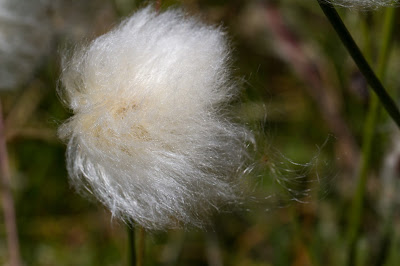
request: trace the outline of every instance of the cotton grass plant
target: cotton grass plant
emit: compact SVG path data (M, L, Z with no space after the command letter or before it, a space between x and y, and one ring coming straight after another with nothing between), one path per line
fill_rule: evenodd
M398 0L326 0L326 2L333 3L331 4L352 8L353 8L374 9L388 6L393 6L398 4Z
M18 0L0 0L0 62L0 90L12 90L17 88L27 82L29 78L38 66L42 58L48 51L52 35L49 25L49 17L45 15L50 5L46 1L34 0L30 1Z
M340 45L339 40L314 1L268 1L267 5L259 1L209 2L195 0L182 3L184 7L217 23L223 19L227 28L206 25L203 20L177 8L159 12L150 7L140 9L108 33L64 52L58 93L68 110L63 109L55 99L56 54L33 79L47 91L26 124L14 123L21 132L39 120L55 124L71 115L59 129L59 135L67 145L67 165L71 186L85 196L96 199L110 211L113 219L129 224L131 247L136 246L132 231L138 231L137 251L131 248L131 255L138 254L137 262L142 265L146 247L146 264L187 265L197 264L222 265L247 265L258 264L287 265L291 263L323 265L397 265L400 234L397 228L400 220L396 211L398 197L389 197L396 194L398 150L385 157L385 138L397 130L385 112L380 113L380 103L386 101L369 94L360 73ZM9 139L0 128L0 162L5 163L5 140L10 153L11 188L15 194L23 261L35 265L101 265L122 264L117 250L124 250L124 227L110 225L109 213L97 210L65 187L64 150L62 143L44 143L17 134ZM398 4L387 1L343 1L323 1L336 29L339 17L334 8L358 22L347 34L359 29L359 22L365 22L367 37L355 40L365 63L376 78L387 94L392 110L396 111L398 102L389 100L396 92L399 48L393 40L396 9L384 9ZM346 166L335 166L335 159L346 152L335 150L344 139L332 129L337 124L322 113L332 109L348 128L348 135L354 138L357 153L362 146L361 162L350 156ZM13 121L15 105L27 111L21 98L29 99L23 91L0 92L6 121ZM112 15L97 25L100 32L120 15L131 13L125 6L119 9L103 0L104 7L94 12ZM303 170L301 162L308 161L317 143L321 143L332 131L334 135L319 151L318 161L327 163L323 170L318 167ZM235 70L246 80L241 91L232 77L230 43L227 30L234 34ZM19 259L4 258L5 240L0 236L0 264L20 265ZM235 118L236 111L249 124L257 138L257 155L253 155L253 134ZM249 164L253 166L257 192L247 190ZM275 51L270 50L271 38L278 35L282 38ZM289 66L300 62L301 71L290 73ZM353 92L354 81L362 90L364 98ZM254 128L264 128L268 136L260 137ZM267 33L266 16L276 31ZM151 231L151 241L144 241L144 231ZM339 36L350 18L344 16ZM244 203L238 212L232 211L237 203ZM62 22L56 13L52 14L56 24ZM18 55L15 65L22 64L24 58ZM37 24L23 24L25 31ZM324 176L326 172L334 172L335 178ZM211 221L213 230L203 231ZM381 157L388 160L381 170ZM276 55L286 51L286 60ZM70 38L60 33L58 39ZM241 92L243 103L237 104ZM225 214L211 218L217 212Z
M136 12L111 31L86 45L77 48L63 59L60 95L74 115L59 128L59 137L68 142L67 153L67 165L71 183L82 194L92 194L111 211L113 217L138 224L147 229L161 230L188 225L200 227L207 223L206 218L212 213L241 199L240 185L248 157L247 146L252 139L251 133L241 125L232 122L227 115L228 104L239 92L229 73L230 51L224 31L220 28L205 25L196 18L189 17L181 10L171 9L158 14L151 6Z

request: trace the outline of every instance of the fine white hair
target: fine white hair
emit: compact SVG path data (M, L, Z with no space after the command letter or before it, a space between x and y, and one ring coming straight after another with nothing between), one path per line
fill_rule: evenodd
M179 9L158 13L150 6L138 11L110 32L96 39L86 46L77 48L63 59L62 85L58 92L74 115L58 129L59 136L67 142L67 167L71 183L79 192L92 194L111 211L113 216L127 222L134 222L146 228L159 230L188 225L202 227L206 218L215 210L235 202L241 197L241 185L248 158L248 146L252 141L252 134L244 127L231 121L227 112L230 103L239 92L229 72L230 52L225 33L221 28L206 25L195 18L190 17Z
M398 4L398 0L326 0L326 2L329 2L333 4L352 8L352 7L357 8L373 9L375 8L389 6L394 6Z

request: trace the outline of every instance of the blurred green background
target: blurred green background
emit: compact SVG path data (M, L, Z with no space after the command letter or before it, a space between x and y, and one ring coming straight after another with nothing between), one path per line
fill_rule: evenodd
M251 195L245 205L231 211L216 214L208 230L190 229L146 233L145 265L347 265L400 265L400 215L399 211L400 137L398 130L383 112L379 112L372 144L372 156L367 166L367 179L359 194L364 203L359 207L352 207L359 178L362 145L366 130L364 126L372 98L364 80L315 1L201 0L163 0L161 8L180 7L212 24L221 25L228 31L234 53L234 73L242 87L241 101L233 104L235 112L257 135L258 144L253 173L249 178ZM1 72L7 73L8 83L0 83L11 172L11 184L16 207L21 254L24 265L128 265L128 239L125 225L111 218L110 213L97 203L81 197L69 186L64 157L65 145L57 139L56 129L71 113L60 103L56 91L60 69L60 50L104 33L145 3L131 0L64 0L48 1L30 0L31 7L17 7L19 19L26 18L23 23L0 16L0 41L9 41L15 49L3 49L0 55ZM369 11L338 8L341 16L373 67L377 64L382 43L386 9ZM400 52L399 47L400 19L395 19L384 83L394 98L398 99L400 88ZM0 213L0 265L6 265L8 255L3 213ZM358 226L351 223L353 215L362 217ZM17 0L13 4L24 5L24 0ZM17 50L21 42L22 52Z

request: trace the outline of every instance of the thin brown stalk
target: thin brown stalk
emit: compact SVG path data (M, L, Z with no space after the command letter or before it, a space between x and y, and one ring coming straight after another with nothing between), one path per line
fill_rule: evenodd
M156 0L156 2L155 7L158 12L160 11L162 3L162 0Z
M136 265L138 266L142 266L144 265L145 247L145 231L143 227L139 226L138 229L139 233L138 238L138 245L137 250Z
M2 203L5 222L7 242L9 254L9 266L17 266L21 265L18 235L16 223L16 218L13 198L10 185L10 174L8 158L6 143L4 123L2 112L2 106L0 101L0 167L1 197Z

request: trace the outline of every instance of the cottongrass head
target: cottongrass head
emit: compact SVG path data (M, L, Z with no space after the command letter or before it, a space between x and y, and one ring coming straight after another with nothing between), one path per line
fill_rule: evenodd
M49 5L48 1L34 0L0 0L0 90L11 90L22 85L30 78L35 69L39 64L42 58L47 52L53 34L49 23L50 18L47 13Z
M351 8L372 9L379 8L379 7L392 6L398 5L398 0L326 0L326 1L336 5L338 5Z
M59 136L67 142L67 163L71 184L80 192L93 195L110 210L113 216L127 222L134 222L148 229L160 230L188 225L202 227L207 217L214 211L238 201L241 197L240 186L246 167L248 145L252 139L251 133L241 125L232 122L227 113L230 102L237 94L237 87L231 78L229 71L230 52L225 34L220 28L205 25L197 19L188 17L182 10L169 10L158 14L151 6L138 11L110 32L96 39L87 45L76 49L64 58L61 80L63 85L59 93L74 115L59 128Z

